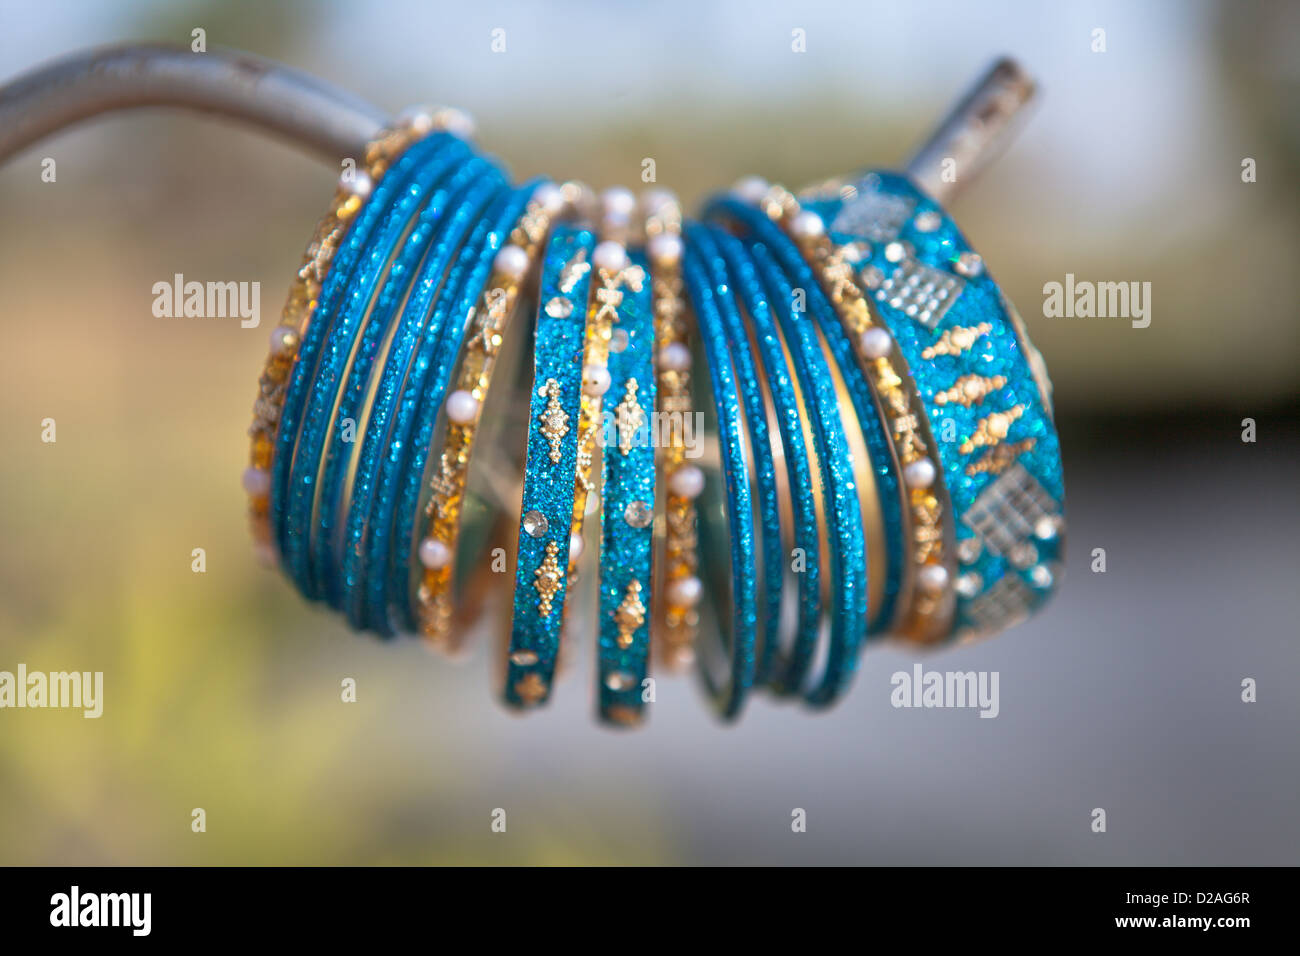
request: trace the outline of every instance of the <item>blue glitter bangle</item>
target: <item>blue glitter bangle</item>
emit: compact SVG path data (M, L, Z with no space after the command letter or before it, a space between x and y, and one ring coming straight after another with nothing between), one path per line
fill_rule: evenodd
M812 317L842 376L868 450L868 463L876 484L888 554L883 602L879 610L872 613L868 633L887 631L898 615L898 598L902 586L903 522L904 500L896 461L877 400L853 353L852 346L843 333L833 307L821 289L812 268L783 230L758 208L729 196L719 196L707 203L706 214L726 220L738 221L755 241L762 244L780 267L786 290L799 289L805 292L807 312ZM816 361L810 350L807 359L810 369L798 371L805 386L822 378L816 373L825 366L825 361ZM804 323L783 321L788 340L801 336ZM769 288L772 304L792 302L788 290L785 296ZM838 397L831 399L832 407L838 405ZM784 317L788 309L777 314Z
M348 477L363 497L368 491L379 449L374 441L365 441L373 415L385 416L393 381L386 376L385 345L392 349L392 336L402 336L404 314L421 262L433 255L433 281L440 281L450 254L443 243L450 233L458 241L485 200L505 181L499 170L482 158L474 157L430 193L421 212L388 267L382 283L369 302L361 305L366 314L358 329L348 370L332 416L337 425L329 430L319 482L310 558L326 599L337 609L343 610L344 550L352 550L352 542L343 542L349 531L351 509L339 511L352 497L344 487ZM346 442L340 428L344 422L351 422L355 434ZM377 384L380 390L370 395Z
M822 678L805 695L813 705L830 705L845 688L855 669L858 649L867 632L867 563L862 521L853 461L838 408L838 396L814 327L793 310L793 287L765 244L751 243L749 251L768 287L768 294L789 346L806 401L823 490L831 560L831 637ZM796 688L812 661L804 659L788 680Z
M709 693L723 718L733 719L739 715L756 675L755 653L757 622L756 580L752 492L746 456L746 437L725 331L716 302L708 267L698 250L688 242L683 260L683 274L696 316L706 360L703 370L708 381L717 415L718 439L725 496L723 504L728 532L728 549L730 561L730 626L722 625L721 597L714 594L711 604L718 619L718 636L729 656L727 676L716 675L706 659L710 642L699 641L700 672ZM701 507L702 536L708 531L711 508ZM711 539L705 535L701 545L707 546Z
M799 600L793 645L788 655L782 655L775 643L768 671L760 669L758 682L771 682L778 693L798 693L816 650L821 621L821 551L813 477L807 450L795 375L787 362L784 342L761 281L755 259L737 238L717 230L713 236L729 267L732 280L747 314L765 377L779 431L792 519L791 543L803 556L797 576ZM801 346L796 342L791 351Z
M332 424L336 393L348 367L358 326L398 246L410 228L427 190L459 167L469 148L443 150L416 169L411 179L395 189L382 209L382 218L369 240L358 252L355 270L345 271L346 263L337 261L330 277L348 280L335 314L324 299L313 323L326 336L305 405L288 487L287 508L282 535L282 545L286 568L305 595L316 600L321 596L320 579L311 564L309 546L322 452ZM371 203L381 204L383 197L376 195Z
M901 175L873 171L856 179L847 199L841 193L803 203L827 223L831 240L838 244L855 243L864 255L857 264L859 281L889 327L910 366L938 442L944 475L957 519L957 635L966 636L1003 628L1027 616L1048 597L1059 574L1064 526L1064 491L1059 442L1051 417L1049 385L1040 359L980 258L944 211Z
M392 607L403 630L418 628L413 603L413 555L417 545L416 519L430 461L430 453L451 378L465 346L468 323L487 282L495 257L518 227L544 180L533 179L513 189L479 224L447 282L447 290L439 296L437 308L445 311L444 332L417 382L409 380L403 394L403 407L411 407L409 433L401 432L391 444L388 466L394 469L396 493L385 500L373 527L387 531L391 526L391 543L380 539L372 541L369 604L371 617L386 620Z
M686 238L697 250L708 272L714 293L713 299L726 339L747 427L752 466L751 479L756 493L759 521L757 529L762 560L759 568L764 600L759 609L760 640L756 646L755 683L766 682L780 639L781 605L785 580L785 555L783 551L772 439L769 435L767 413L761 385L736 297L733 279L709 227L689 222L685 227Z
M329 318L336 302L347 288L354 266L389 207L424 163L444 153L464 156L468 148L461 140L446 134L435 134L415 143L401 155L372 189L369 197L353 220L342 243L332 258L295 361L276 435L276 448L272 470L270 511L271 531L283 558L286 553L286 521L289 503L290 477L306 402L317 372L318 361L329 329Z
M649 615L654 541L655 455L651 417L656 407L655 348L652 307L652 282L628 286L618 307L608 361L611 401L619 400L604 416L603 465L603 520L600 572L598 667L599 716L606 722L624 726L638 723L644 715L644 689L650 645ZM629 252L633 266L649 271L649 264L639 251Z
M401 399L413 368L420 368L419 358L426 355L424 347L439 343L447 309L437 307L440 295L457 278L450 273L470 229L482 221L486 208L506 191L505 180L496 169L479 162L480 173L469 190L460 195L448 197L444 205L432 198L429 207L442 206L440 221L409 288L401 315L390 334L392 338L363 430L364 436L351 487L338 562L341 567L342 603L354 628L371 627L386 636L393 632L384 616L373 618L365 613L366 582L369 571L367 542L373 532L372 513L384 463L400 456L402 415Z
M549 697L563 626L578 450L578 421L581 403L584 342L594 234L590 231L562 225L554 231L545 255L537 317L526 465L518 540L512 628L508 653L504 700L513 707L538 706Z

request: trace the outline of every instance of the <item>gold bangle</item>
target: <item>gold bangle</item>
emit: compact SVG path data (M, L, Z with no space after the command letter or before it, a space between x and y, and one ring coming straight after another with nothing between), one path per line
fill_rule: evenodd
M659 194L645 221L647 247L651 257L652 297L656 345L656 400L658 415L668 423L681 422L680 427L667 429L668 440L660 442L657 465L662 487L662 526L655 620L659 630L655 642L661 663L672 669L682 670L692 662L700 618L695 604L670 601L672 582L699 576L697 508L693 497L673 493L668 478L686 463L685 439L688 417L693 414L690 379L690 334L681 267L681 207L671 194ZM682 361L664 360L673 354L687 357Z

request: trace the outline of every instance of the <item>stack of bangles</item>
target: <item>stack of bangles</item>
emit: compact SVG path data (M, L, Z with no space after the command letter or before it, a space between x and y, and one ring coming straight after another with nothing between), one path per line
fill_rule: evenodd
M673 196L536 181L514 186L500 166L471 146L469 118L454 109L409 110L347 173L305 253L260 381L246 484L258 544L310 600L328 602L361 631L420 633L437 648L456 652L484 609L501 609L503 701L520 710L546 703L574 640L594 631L598 716L615 726L640 723L654 694L651 659L672 670L694 665L720 715L735 718L756 686L821 707L841 697L866 641L890 637L925 646L990 633L1020 621L1047 599L1062 572L1063 478L1046 372L1017 315L949 217L904 175L870 171L795 194L752 178L706 203L701 221L684 221Z

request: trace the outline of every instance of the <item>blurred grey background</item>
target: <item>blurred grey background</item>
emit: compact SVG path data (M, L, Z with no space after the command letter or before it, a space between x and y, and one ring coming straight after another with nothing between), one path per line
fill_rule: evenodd
M494 703L489 641L461 666L357 636L252 561L239 482L248 416L268 329L336 173L287 145L200 118L151 112L102 120L38 145L1 169L0 302L6 321L0 357L0 669L104 670L105 717L51 711L0 711L0 863L880 863L1294 864L1299 861L1297 579L1300 345L1295 304L1300 6L1284 3L384 3L125 2L0 4L0 77L88 46L132 40L185 42L201 26L210 45L248 49L315 73L391 109L426 101L460 104L478 117L481 142L515 171L635 184L644 157L655 157L659 181L692 201L748 172L796 185L865 166L896 166L996 55L1014 55L1041 81L1041 98L1020 139L952 211L1027 319L1052 372L1067 464L1071 562L1062 593L1039 618L991 641L923 657L927 669L1000 671L1001 715L890 707L890 675L918 660L907 648L870 649L849 699L827 714L756 699L737 726L716 723L690 680L661 680L649 727L629 735L595 727L589 661L578 659L548 712L517 720ZM153 318L151 285L179 271L192 278L261 281L263 325ZM1152 282L1152 323L1042 317L1042 286L1070 272L1081 279ZM207 548L208 573L190 573L191 548ZM58 420L58 443L39 442L41 418ZM358 703L339 702L342 678L358 680ZM191 808L207 810L207 833L190 832ZM792 808L808 811L808 833L791 833ZM1088 570L1093 548L1107 550L1107 573ZM1094 807L1107 809L1108 832L1090 832ZM1258 420L1258 442L1240 441L1244 417ZM1245 677L1258 680L1258 703L1240 701ZM488 828L496 807L508 811L507 834ZM1257 160L1258 182L1240 181L1244 157ZM57 183L40 180L44 157L57 159ZM806 30L807 53L790 52L793 28ZM506 53L489 52L495 27L506 29ZM1106 53L1090 52L1094 28L1106 30Z

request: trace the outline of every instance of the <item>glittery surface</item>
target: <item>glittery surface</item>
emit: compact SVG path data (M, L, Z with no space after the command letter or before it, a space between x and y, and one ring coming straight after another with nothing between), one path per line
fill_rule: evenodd
M562 292L567 266L576 261L589 263L596 239L591 231L560 225L551 237L544 260L536 328L527 458L520 517L536 510L546 519L546 532L533 536L519 526L516 582L504 697L511 706L533 706L548 699L563 625L578 443L578 423L582 384L583 358L590 271L584 272ZM563 434L547 426L548 416L557 406L565 417ZM553 459L549 432L557 438L558 461ZM569 303L568 310L546 307L556 300ZM539 572L547 580L539 591Z
M686 238L696 249L708 272L715 303L726 339L750 442L752 470L751 475L758 504L759 520L758 537L762 558L763 599L759 616L762 637L755 663L755 683L766 682L780 640L781 604L785 580L786 558L781 538L780 513L772 444L761 384L739 307L727 260L723 258L712 229L697 223L688 223L685 229Z
M726 614L718 606L719 636L730 652L729 677L720 677L707 668L702 668L702 677L722 716L737 718L754 681L757 619L755 552L752 494L747 462L748 449L736 384L730 360L725 329L719 314L707 265L694 245L687 243L682 271L698 322L701 341L707 361L704 369L708 383L717 410L719 447L725 486L725 516L730 535L729 552L731 567L731 614L729 626L720 625ZM710 521L710 516L702 511L701 522ZM710 636L703 632L700 639L708 640Z
M435 301L469 231L483 220L485 208L507 188L500 172L485 162L480 162L467 190L430 198L429 211L432 239L418 265L408 270L413 276L401 314L392 331L393 336L364 426L364 433L347 508L342 546L335 560L342 573L341 603L354 627L373 627L382 633L391 632L385 615L373 618L365 614L365 583L369 572L367 540L372 532L371 515L373 498L391 495L391 482L380 481L383 463L402 450L401 431L407 420L400 414L406 410L400 400L413 364L426 352L418 347L439 343L447 311L434 308ZM379 510L386 515L392 512L381 504Z
M402 327L399 318L419 265L448 230L456 230L467 217L460 214L480 204L483 191L480 180L500 177L487 162L477 157L464 164L429 193L411 229L396 252L370 302L360 306L369 312L354 340L350 365L338 395L318 486L315 524L311 544L311 560L316 578L321 582L324 596L334 607L342 609L340 572L346 512L340 514L340 496L352 462L357 461L356 479L363 494L368 492L374 465L375 442L364 442L372 420L382 428L385 392L376 393L372 405L368 405L372 383L393 386L382 374L385 364L383 349L389 335ZM353 423L351 440L341 432L345 422ZM365 450L368 444L371 454L355 458L357 449Z
M650 639L649 609L651 605L653 526L635 527L626 520L627 507L635 501L655 505L655 456L651 428L656 395L651 282L646 281L640 290L626 286L613 328L626 334L626 346L620 351L611 351L608 362L611 384L605 403L607 425L603 441L603 522L600 567L598 669L599 712L603 720L621 725L635 722L643 712L643 682L646 676ZM625 406L623 423L627 435L621 434L618 407L628 392L629 382L635 382L635 403L642 411L638 428L629 406ZM645 257L635 250L630 253L632 263L650 273Z
M762 371L774 406L787 474L793 528L792 545L803 553L802 569L797 575L799 599L798 623L792 647L783 660L773 656L771 674L758 674L760 683L770 679L778 693L799 693L816 649L821 620L821 551L814 484L792 369L788 364L782 338L754 259L740 241L718 230L713 236L729 267L730 275L744 303L762 364ZM828 376L819 354L814 357L813 375Z
M860 424L875 478L890 558L886 572L885 602L870 624L870 633L884 632L892 620L901 583L904 563L899 557L903 552L903 500L899 477L889 438L885 432L880 411L832 305L825 295L811 267L778 225L756 208L725 196L710 203L707 211L711 214L738 221L746 227L754 242L761 243L784 274L785 299L773 293L773 301L790 301L789 290L796 287L805 291L807 308L803 322L790 326L792 333L807 324L807 316L815 321L839 368ZM838 407L836 396L829 407Z
M464 154L449 150L418 167L412 179L392 195L379 226L364 247L335 312L327 319L329 326L305 408L291 472L284 535L284 564L304 594L316 600L323 596L319 568L312 566L310 546L320 467L333 430L339 427L333 416L336 399L349 368L358 331L391 260L429 190L460 166ZM334 520L330 516L318 533L327 533ZM316 322L327 313L324 307L317 311Z
M818 212L828 224L859 225L851 210L839 219L849 201L867 205L878 197L902 201L913 212L883 232L877 231L870 255L859 264L859 274L872 267L885 279L915 270L914 261L934 270L908 286L866 291L889 327L910 366L937 440L946 480L957 516L958 553L976 546L970 539L985 538L976 561L964 561L961 572L980 586L958 596L958 628L977 631L1012 622L1044 601L1058 576L1062 537L1059 528L1045 538L1024 529L1044 513L1063 514L1063 478L1058 437L1022 341L995 283L987 271L965 276L956 265L971 246L942 209L899 174L869 172L855 182L856 195L847 200L841 195L804 202L804 208ZM992 445L967 445L987 415L1022 408L999 443L1008 459L997 463L1002 475L988 469ZM1006 381L975 401L937 400L965 376ZM940 315L924 316L927 278L956 277L956 288ZM982 322L991 327L954 355L925 353L956 328L977 328ZM1033 549L1022 551L1021 568L1014 567L1007 555L1012 540ZM832 231L829 235L836 242L862 240L862 234ZM978 534L973 527L986 514L993 536ZM917 228L917 217L925 214L937 227L927 232ZM1005 480L981 501L981 495L1005 476ZM893 239L906 245L889 250Z
M831 555L832 630L823 679L806 695L811 704L827 705L846 689L856 666L857 652L867 633L867 580L866 547L853 461L838 408L838 397L815 332L805 316L792 311L793 289L767 246L755 242L749 249L766 282L794 358L807 403L822 480Z
M430 354L427 368L421 368L422 376L411 376L403 393L403 405L414 407L411 429L400 450L390 446L390 456L384 467L393 469L399 484L391 523L379 515L372 524L377 529L391 530L391 545L382 540L372 541L369 583L371 618L387 613L385 606L393 608L404 630L416 630L411 571L418 542L416 538L417 515L427 483L425 474L434 432L441 413L451 377L461 353L470 316L488 280L495 255L505 243L540 181L535 179L515 187L502 207L484 219L471 237L437 301L437 309L447 309L442 340ZM382 569L387 568L386 584Z
M299 435L299 427L309 393L315 381L320 354L332 321L332 313L339 299L347 291L355 264L398 193L407 187L411 179L424 164L445 153L463 156L468 149L463 142L447 135L435 134L413 144L375 185L369 198L353 221L326 274L319 299L310 319L295 363L277 433L272 476L271 511L272 526L282 557L287 554L286 520L289 503L289 481Z

